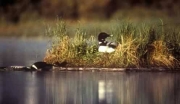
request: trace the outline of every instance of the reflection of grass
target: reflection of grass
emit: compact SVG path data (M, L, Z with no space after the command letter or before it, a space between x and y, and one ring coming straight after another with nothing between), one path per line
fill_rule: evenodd
M180 42L180 34L179 29L175 30L175 28L171 29L173 27L168 27L162 26L158 27L157 24L146 24L144 23L140 24L134 23L130 23L127 21L122 22L117 20L118 21L105 22L101 23L99 22L91 23L87 25L83 25L82 26L80 22L76 28L76 29L69 31L68 25L63 21L57 21L56 26L51 27L50 25L47 29L46 34L52 38L53 38L53 43L51 49L48 49L45 59L46 62L53 63L57 61L61 62L65 60L69 63L69 66L83 66L106 67L147 67L154 66L169 67L173 67L178 66L179 62L178 63L179 58ZM98 53L97 50L97 38L96 40L97 34L101 31L109 32L114 35L114 38L109 40L114 40L119 44L116 51L112 54L104 53ZM163 22L159 22L162 24L163 26Z

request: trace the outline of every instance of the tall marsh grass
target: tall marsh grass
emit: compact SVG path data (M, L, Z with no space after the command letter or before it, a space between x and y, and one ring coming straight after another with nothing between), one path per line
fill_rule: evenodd
M141 24L131 23L128 21L117 21L105 23L97 23L91 24L87 26L82 26L78 25L74 31L70 34L68 31L68 27L65 21L58 20L55 27L48 26L46 30L46 35L50 37L52 40L51 48L47 50L46 55L44 61L51 63L66 61L68 62L68 66L87 67L168 67L172 68L175 67L179 67L179 63L180 59L179 57L180 51L180 31L175 29L169 30L164 26L162 20L161 23L162 26L159 27L152 24L147 24L143 23ZM118 46L115 52L111 53L100 53L97 51L98 47L97 34L102 31L107 32L114 35L113 38L108 39L117 42Z

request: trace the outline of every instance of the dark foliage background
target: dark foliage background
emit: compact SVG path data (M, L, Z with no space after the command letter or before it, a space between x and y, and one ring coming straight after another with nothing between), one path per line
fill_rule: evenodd
M165 11L168 15L173 16L179 15L180 5L180 1L178 0L0 0L0 16L1 18L5 18L6 21L16 22L20 21L23 15L26 14L26 17L29 18L33 15L35 17L52 18L61 17L67 19L73 19L84 18L88 19L97 18L101 18L106 19L111 18L114 13L120 10L127 9L129 9L133 11L133 8L136 7L146 8L150 10L160 10Z

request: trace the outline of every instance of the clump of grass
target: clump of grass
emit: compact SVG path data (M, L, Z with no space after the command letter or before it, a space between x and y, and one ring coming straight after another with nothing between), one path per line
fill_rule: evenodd
M170 53L168 50L168 48L166 46L165 42L161 41L155 41L151 44L153 48L151 52L151 59L150 61L153 66L160 66L173 67L173 63L175 59Z
M172 49L170 49L166 41L167 39L165 33L168 33L164 31L157 31L153 27L143 25L142 27L138 27L134 25L129 23L121 25L116 24L117 26L112 29L111 33L116 37L115 41L118 43L118 47L114 53L101 53L97 52L98 42L96 38L97 34L88 33L81 28L77 27L73 35L69 35L67 31L67 24L63 21L58 21L54 28L48 27L46 34L52 38L52 44L51 48L47 50L46 57L45 55L44 61L49 62L47 63L61 62L66 60L68 62L68 66L74 66L81 67L79 66L88 67L149 67L153 66L162 67L173 67L179 64L174 64L179 62L173 54ZM177 41L173 44L177 44L180 40L175 39ZM169 42L173 41L173 38L167 41ZM110 26L115 26L114 24Z
M58 22L55 29L53 28L52 30L49 26L46 33L46 34L52 38L53 40L51 48L47 50L46 56L43 60L49 63L61 62L66 60L66 61L71 64L68 65L75 66L81 66L88 65L93 58L93 55L91 54L95 54L97 52L97 48L94 41L95 41L94 37L92 36L90 37L88 41L87 41L85 37L86 33L82 31L79 29L77 29L74 36L71 36L67 35L66 26L66 24L62 21L58 21ZM89 44L90 43L92 44Z
M75 55L72 51L70 45L69 47L70 42L70 38L67 36L63 36L60 40L56 45L52 45L51 49L48 49L46 54L46 58L45 56L44 60L49 63L60 62L66 60L66 58L67 56L70 60L70 58L74 58Z
M125 37L121 36L121 44L120 42L115 52L112 54L110 59L111 59L110 65L111 64L113 64L113 66L120 67L139 67L138 61L139 62L137 55L137 51L138 45L135 44L136 40L137 39L133 39L132 36L128 37Z

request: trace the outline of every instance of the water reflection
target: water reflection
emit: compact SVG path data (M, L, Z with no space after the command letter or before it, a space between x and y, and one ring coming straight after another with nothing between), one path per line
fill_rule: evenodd
M25 87L25 99L24 97L25 103L23 104L38 104L37 100L38 98L37 94L38 96L38 82L37 77L33 71L32 74L29 74L26 76L27 82L30 82L26 84Z
M43 60L46 50L48 46L48 41L46 39L38 38L40 39L34 38L24 38L26 39L18 38L0 38L0 66L20 65L24 65L26 66L30 65L36 61L38 61Z
M26 72L0 72L0 104L180 104L180 78L179 73L132 73L110 72L51 72L32 72L34 73Z
M113 98L112 94L113 96L113 90L112 81L107 81L106 83L106 80L100 80L98 83L98 95L99 103L101 104L102 102L102 104L106 103L111 104Z

